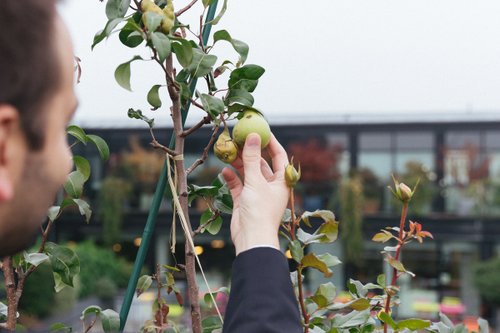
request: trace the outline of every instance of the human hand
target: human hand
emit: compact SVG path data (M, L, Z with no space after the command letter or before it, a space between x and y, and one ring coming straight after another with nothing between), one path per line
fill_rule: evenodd
M231 222L231 235L237 254L256 246L271 246L279 249L278 230L289 199L289 190L285 182L284 173L288 160L287 153L273 135L267 148L272 158L272 169L261 156L260 136L254 133L247 136L242 155L235 160L232 165L243 179L243 182L234 171L228 168L223 169L222 174L230 190L233 200L233 212Z

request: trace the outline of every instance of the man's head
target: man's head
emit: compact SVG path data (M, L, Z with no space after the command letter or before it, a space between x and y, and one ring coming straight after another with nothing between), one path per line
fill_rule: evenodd
M56 11L55 0L3 0L0 9L0 56L0 256L17 251L28 245L43 219L48 207L52 204L56 193L64 181L71 167L71 154L67 144L65 128L76 107L76 100L73 89L73 58L71 42L67 31Z

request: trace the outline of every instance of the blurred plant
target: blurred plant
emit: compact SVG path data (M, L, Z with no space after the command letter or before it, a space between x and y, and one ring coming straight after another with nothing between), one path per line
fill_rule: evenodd
M500 258L497 257L486 261L481 262L476 264L473 270L475 283L478 288L480 294L483 299L489 303L496 306L500 306L500 288L497 287L500 283Z
M110 246L121 240L122 223L126 205L132 191L132 186L128 180L112 176L108 176L103 181L98 196L99 207L98 214L100 216L103 226L103 233L102 235L104 244Z

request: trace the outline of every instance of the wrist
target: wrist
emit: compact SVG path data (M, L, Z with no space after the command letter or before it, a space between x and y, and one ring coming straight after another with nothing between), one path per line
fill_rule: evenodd
M276 236L248 238L240 242L235 243L235 247L236 255L240 254L240 253L251 249L257 247L271 247L280 250L280 246L278 236Z

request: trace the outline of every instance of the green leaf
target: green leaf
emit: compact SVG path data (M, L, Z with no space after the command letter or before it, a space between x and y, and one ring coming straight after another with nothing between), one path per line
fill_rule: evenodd
M300 263L302 260L304 256L304 251L302 246L299 240L295 240L290 243L289 244L289 248L293 259L298 263Z
M321 284L318 288L314 296L311 297L311 300L318 305L319 308L324 308L330 304L331 303L332 303L336 295L336 287L330 282L329 282L325 284Z
M68 333L72 332L72 328L63 323L53 323L49 328L49 332L60 333Z
M61 207L59 206L51 206L48 210L47 216L50 221L55 221L59 215L60 211L61 211Z
M370 318L370 313L369 309L362 311L356 311L354 310L345 315L338 314L333 318L332 323L332 327L341 328L357 327L357 326L365 324Z
M170 55L171 51L171 43L169 38L164 34L160 32L155 32L151 34L151 39L154 47L157 51L161 62L162 62Z
M310 223L309 220L312 217L316 218L320 218L325 222L337 222L333 213L333 212L326 210L315 210L317 211L309 212L311 211L306 211L301 215L301 219Z
M108 160L110 153L109 148L106 142L100 137L96 135L87 135L88 140L94 143L101 157L104 161Z
M89 306L82 311L82 316L79 318L82 320L86 318L89 314L93 314L97 316L98 314L102 312L102 308L98 306L94 305L90 305L92 306Z
M321 238L324 236L322 235L316 235L310 234L304 231L300 228L298 229L297 230L297 237L302 243L306 244L306 245L315 243L319 243Z
M26 252L23 253L24 257L24 260L28 263L34 266L37 266L46 261L49 260L49 256L47 254L43 253L29 253L29 254Z
M329 253L323 253L325 254L318 255L318 258L324 262L329 267L333 267L338 265L342 263L338 258L339 257L334 256Z
M400 261L393 258L388 258L387 260L390 265L398 271L402 272L406 272L406 270L402 263Z
M130 66L131 62L138 60L143 60L143 58L139 56L134 56L132 59L127 62L120 64L116 69L114 75L115 75L115 79L120 86L127 90L131 91L131 87L130 82L131 71Z
M74 125L71 125L67 127L67 133L75 138L82 143L86 145L88 140L87 137L87 136L84 130L78 126Z
M378 242L384 243L395 237L389 232L385 230L382 230L381 232L374 235L372 239L373 241Z
M394 329L398 328L397 327L397 325L393 318L386 312L384 311L380 311L377 316L382 322L390 326Z
M257 65L249 64L236 69L232 71L229 79L228 84L229 89L240 89L245 90L249 92L253 92L258 84L258 79L264 74L265 70L263 67Z
M74 155L73 157L73 161L77 171L81 172L84 178L84 181L87 181L89 179L91 171L90 164L87 159L83 157L78 155Z
M217 316L208 316L210 317L205 317L202 321L202 323L203 333L210 333L215 330L222 328L222 323L219 317Z
M364 298L354 300L351 304L350 302L350 307L354 310L358 311L362 311L366 309L370 308L370 303L368 299Z
M53 271L55 277L58 276L63 284L69 286L73 287L73 279L80 271L80 263L78 258L76 254L71 249L49 242L45 246L45 252L50 258L51 263Z
M229 33L225 30L221 30L214 33L214 44L218 41L223 40L228 41L232 45L235 50L240 56L239 64L243 64L246 60L248 55L249 50L249 46L245 43L241 41L232 38Z
M186 40L182 39L172 43L171 47L176 56L179 63L183 68L187 68L191 63L193 59L193 48L191 44Z
M482 318L478 318L477 321L479 328L479 333L488 333L489 331L489 326L488 322L484 319Z
M304 267L309 267L314 268L320 271L324 274L325 277L331 277L333 273L331 272L326 264L326 263L316 256L316 254L312 253L308 253L308 254L304 256L301 262Z
M142 19L146 28L148 32L154 32L159 28L164 17L162 14L150 11L148 11L144 13Z
M328 221L324 223L315 231L314 235L324 235L319 239L321 243L330 243L334 242L337 238L338 234L338 222L336 221Z
M123 21L123 19L121 18L113 18L108 21L105 26L103 30L99 31L94 37L93 42L91 47L92 51L94 47L110 35L113 30L119 23Z
M224 104L222 100L216 97L206 94L200 94L200 99L205 110L211 117L212 119L216 119L220 114L224 112Z
M74 171L69 174L67 179L64 185L64 188L68 195L72 198L78 198L82 195L84 182L85 182L85 178L83 174L79 171Z
M160 98L159 95L159 89L162 85L154 85L149 91L147 95L147 100L149 104L153 107L152 110L155 110L161 107L162 103ZM141 112L141 118L138 119L144 119L144 115L143 117Z
M206 54L201 50L196 48L192 50L193 52L193 57L192 61L188 67L187 67L193 77L201 77L206 75L210 73L214 64L216 63L217 57L213 55Z
M122 43L123 44L128 47L133 48L138 46L144 41L144 37L142 33L141 32L134 29L129 29L127 28L128 24L123 28L122 28L119 34L119 38Z
M385 287L387 283L386 282L386 276L385 274L381 274L377 276L377 283L381 288Z
M106 11L106 15L108 19L123 18L125 15L130 5L131 0L108 0L105 11Z
M135 110L131 108L128 111L128 116L129 118L142 120L146 122L150 128L153 128L154 124L154 120L153 118L149 118L143 114L141 110Z
M228 95L224 103L228 106L232 106L237 105L245 107L252 107L254 102L254 98L253 97L248 91L241 89L233 89L228 92Z
M429 327L431 324L431 322L427 320L418 319L414 318L412 318L408 319L402 320L397 323L397 326L398 330L407 329L411 331L419 331Z
M99 315L104 332L108 333L112 333L119 332L120 328L120 318L118 313L111 309L107 309L102 311L101 311Z
M85 220L87 224L90 222L91 214L92 216L92 211L90 206L85 200L79 199L73 199L73 202L78 206L80 214L83 216L85 216Z
M218 217L207 225L206 229L210 234L215 235L220 231L222 224L223 221L221 216L218 216Z
M208 22L205 23L207 24L216 25L220 20L224 14L227 9L227 0L224 0L223 6L222 7L220 11L216 17L212 20Z

